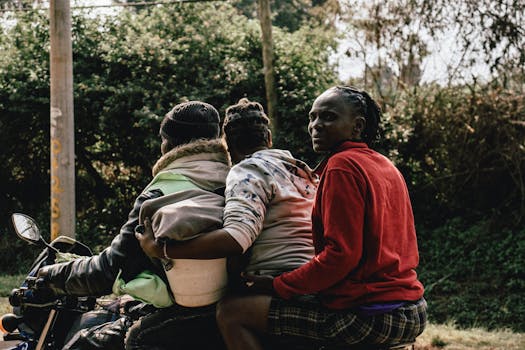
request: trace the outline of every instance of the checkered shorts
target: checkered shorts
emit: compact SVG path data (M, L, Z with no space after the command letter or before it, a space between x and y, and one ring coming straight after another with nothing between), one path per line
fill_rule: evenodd
M426 325L426 315L427 303L423 298L415 302L408 302L404 305L388 313L372 316L360 316L348 310L332 310L322 306L318 300L313 298L288 301L273 297L271 303L268 319L269 333L274 335L306 338L335 345L356 344L394 344L414 341L416 337L422 333Z

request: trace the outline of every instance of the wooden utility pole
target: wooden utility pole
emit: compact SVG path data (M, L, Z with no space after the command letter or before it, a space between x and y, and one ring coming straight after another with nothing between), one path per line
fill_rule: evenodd
M74 134L73 88L72 65L71 17L69 0L50 0L50 99L51 103L50 107L51 165L51 238L53 239L60 235L75 237L75 177Z
M263 68L265 84L265 88L267 103L267 108L268 116L272 121L274 129L277 129L279 122L276 113L277 98L275 84L275 78L273 60L273 46L272 31L271 14L269 0L258 0L258 13L261 27L262 37L262 46Z

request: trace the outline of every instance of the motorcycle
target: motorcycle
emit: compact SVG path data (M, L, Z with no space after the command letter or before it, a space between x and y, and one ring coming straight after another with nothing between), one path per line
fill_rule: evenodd
M45 287L43 279L37 277L38 270L44 266L77 258L83 256L91 256L92 252L87 246L70 237L60 236L48 244L44 239L38 226L32 218L23 214L16 213L11 216L15 231L19 238L29 243L43 247L42 251L34 261L27 276L21 286L12 290L9 297L9 303L13 308L13 312L2 316L0 320L0 329L4 334L4 344L10 346L6 349L0 341L0 349L29 350L60 349L67 339L69 331L76 318L96 307L96 297L56 296L50 289Z

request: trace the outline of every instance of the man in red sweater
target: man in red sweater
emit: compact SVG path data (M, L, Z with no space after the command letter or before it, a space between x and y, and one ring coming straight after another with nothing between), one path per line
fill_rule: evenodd
M263 349L258 335L262 333L301 337L327 344L341 345L354 344L395 344L413 341L426 327L426 303L423 297L424 290L415 271L419 257L411 204L404 178L391 161L368 147L376 139L381 114L378 106L366 92L347 87L333 87L322 94L315 100L309 115L309 129L314 151L327 153L327 158L319 165L320 181L312 214L313 240L316 254L312 260L297 269L274 278L267 276L245 276L247 288L256 293L227 298L219 304L217 317L222 334L229 349Z

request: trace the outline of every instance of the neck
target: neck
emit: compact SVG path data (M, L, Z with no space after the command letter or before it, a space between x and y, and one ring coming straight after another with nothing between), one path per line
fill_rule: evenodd
M232 160L232 162L236 164L244 159L248 156L258 151L264 150L270 148L266 146L257 146L259 147L255 147L247 149L241 150L243 151L237 150L231 150L230 153Z
M335 150L336 149L342 145L343 143L348 142L356 142L360 143L365 142L360 138L351 138L343 140L335 145L334 146L331 151Z

